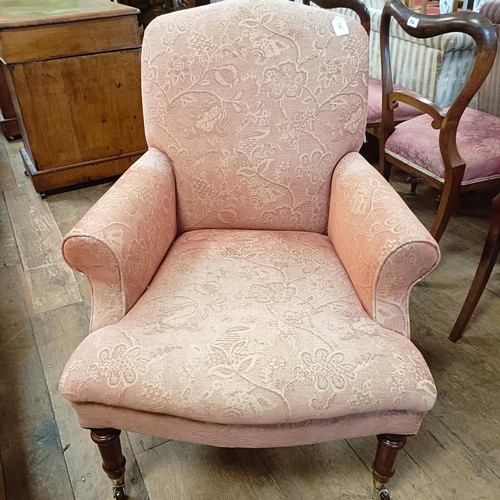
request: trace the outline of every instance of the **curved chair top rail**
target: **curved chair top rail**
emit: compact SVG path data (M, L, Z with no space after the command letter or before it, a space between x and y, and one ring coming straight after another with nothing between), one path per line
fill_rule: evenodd
M360 19L361 24L367 33L368 35L370 32L370 14L368 9L364 3L360 0L315 0L315 4L324 9L345 8L353 10L357 14Z
M382 127L383 141L394 129L394 101L406 102L433 117L432 127L440 130L440 145L445 165L455 166L464 163L456 148L456 134L459 121L465 109L486 78L494 62L497 46L497 35L491 22L482 15L474 12L457 12L441 15L422 15L410 10L398 0L388 0L382 12L380 30L380 45L382 69ZM417 38L428 38L452 32L462 32L472 37L476 45L476 55L472 70L463 88L448 110L443 110L428 100L420 97L414 93L393 92L389 45L390 22L392 17L406 33Z

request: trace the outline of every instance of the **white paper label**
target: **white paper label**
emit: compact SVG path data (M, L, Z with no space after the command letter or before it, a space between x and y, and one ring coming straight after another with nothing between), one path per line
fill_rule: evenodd
M336 16L333 20L332 23L334 31L337 36L341 36L346 35L350 32L349 31L346 21L343 17Z
M419 22L420 21L416 18L411 16L411 17L408 18L407 25L411 27L416 28Z

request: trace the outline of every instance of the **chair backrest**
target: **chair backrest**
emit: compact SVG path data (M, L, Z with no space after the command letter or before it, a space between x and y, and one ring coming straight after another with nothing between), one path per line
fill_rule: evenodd
M176 179L179 232L199 228L227 228L326 231L331 176L337 161L349 152L359 150L363 140L366 117L368 56L368 37L356 20L344 19L348 34L336 34L333 25L336 13L283 0L229 0L203 7L181 11L155 19L145 32L142 55L143 101L146 137L150 147L158 148L170 158Z
M500 51L498 51L491 70L479 91L478 96L478 109L493 115L500 117ZM480 13L490 20L494 26L498 37L500 37L500 0L490 0L482 5Z
M380 29L380 44L382 67L382 125L380 129L381 146L394 129L394 102L404 102L416 107L433 118L432 126L440 130L439 143L444 162L446 168L464 164L456 146L456 136L458 124L464 111L488 75L496 55L497 37L494 27L487 19L478 13L468 12L458 12L435 16L420 15L408 9L398 0L389 0L385 5L382 13ZM395 20L404 31L417 38L427 38L450 32L462 32L472 37L476 45L476 54L474 64L465 85L449 108L445 111L426 99L420 98L411 93L393 92L389 42L390 19Z

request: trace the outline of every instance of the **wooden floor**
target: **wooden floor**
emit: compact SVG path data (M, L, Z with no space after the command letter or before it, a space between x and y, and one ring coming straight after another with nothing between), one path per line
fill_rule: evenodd
M64 363L88 330L89 288L85 281L66 266L60 252L62 236L110 186L100 185L48 197L45 202L34 192L29 179L24 176L19 153L20 142L0 144L0 499L110 499L110 484L102 472L97 451L85 430L80 429L69 405L58 393L57 385ZM465 297L477 265L486 232L489 211L488 196L477 193L464 198L442 241L442 261L438 269L412 292L412 338L427 359L437 383L439 394L435 408L429 413L418 436L411 438L398 460L397 473L392 482L393 499L500 499L500 265L495 270L463 340L455 345L446 339ZM130 434L122 439L128 462L126 475L131 499L214 499L219 500L276 499L369 499L371 485L370 467L375 447L375 437L285 449L247 450L218 449ZM418 197L409 198L402 174L394 184L427 227L433 217L436 191L420 185Z

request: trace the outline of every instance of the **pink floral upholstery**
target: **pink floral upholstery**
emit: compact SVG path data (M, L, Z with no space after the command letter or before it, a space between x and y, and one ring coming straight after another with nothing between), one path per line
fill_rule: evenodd
M369 79L368 94L368 101L367 124L369 125L374 123L376 124L380 123L382 114L382 84L381 80L370 77ZM422 112L416 108L405 103L400 102L396 108L394 108L394 118L396 122L404 121L422 114ZM394 91L402 91L409 90L404 87L399 85L394 85Z
M356 154L352 153L341 160L333 175L328 233L335 249L347 272L361 302L373 319L385 327L409 337L409 296L412 286L435 266L439 258L439 249L424 227L407 208L401 198L394 196L394 191L377 171Z
M462 184L472 184L490 178L500 178L500 118L471 108L467 108L461 118L457 132L457 147L466 165ZM444 178L444 165L439 147L439 131L431 127L431 116L424 115L398 125L387 141L385 150L398 158L404 159L415 168L427 173L443 182Z
M386 412L398 410L424 414L434 403L435 391L431 376L421 355L410 341L374 322L363 308L347 274L327 237L316 233L226 230L199 230L182 234L174 242L148 289L123 320L89 335L76 351L68 364L62 382L63 393L73 401L98 403L216 423L259 424L293 423L313 419L330 419L348 414Z
M169 160L163 153L152 148L128 170L127 175L118 180L98 204L93 207L65 238L63 246L63 254L68 264L86 275L90 280L92 287L92 306L91 331L119 321L143 293L152 278L176 234L175 193L174 180Z
M435 385L422 356L409 340L408 297L412 285L434 267L440 255L436 244L381 176L356 153L362 142L366 120L367 38L358 22L347 20L350 33L337 38L331 26L334 13L280 0L233 0L157 18L145 33L143 53L143 84L146 131L150 149L112 188L65 239L64 252L67 262L90 277L94 297L91 333L73 353L62 376L60 389L73 405L83 426L128 429L166 437L227 446L287 445L386 432L413 434L436 397Z
M146 137L150 145L162 150L171 159L176 178L176 187L179 206L178 223L180 231L198 228L237 228L325 231L331 174L339 159L347 153L361 148L366 119L368 45L366 32L355 20L347 19L350 36L336 37L332 25L334 13L321 9L309 9L301 16L305 7L288 2L257 1L242 3L225 1L211 7L176 13L156 19L149 27L143 50L143 78Z

